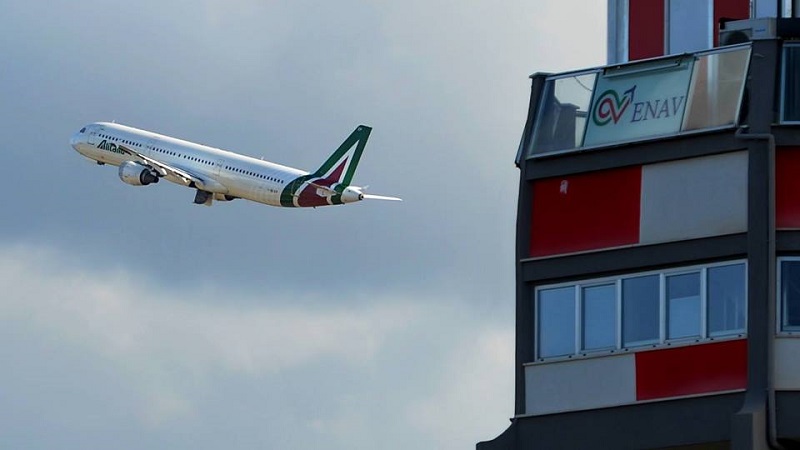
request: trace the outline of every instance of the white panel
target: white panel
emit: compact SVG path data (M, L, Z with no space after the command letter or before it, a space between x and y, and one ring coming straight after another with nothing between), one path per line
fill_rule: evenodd
M635 372L635 358L633 354L573 360L563 362L526 366L525 370L526 414L539 415L559 412L599 408L634 403L636 395Z
M667 49L669 54L675 54L709 49L713 47L713 34L715 30L713 23L713 0L668 0L668 16Z
M640 243L644 244L682 240L744 232L747 227L747 152L732 153L643 166L642 175Z
M754 13L754 18L771 18L778 17L778 6L779 0L752 0Z
M796 338L776 338L775 343L775 352L774 356L775 364L775 388L779 390L800 390L800 339Z

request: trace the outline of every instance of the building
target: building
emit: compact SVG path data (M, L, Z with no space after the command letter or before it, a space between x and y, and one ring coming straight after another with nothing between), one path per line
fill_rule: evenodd
M800 94L800 20L790 16L800 8L789 1L703 0L609 0L609 66L566 73L533 75L529 115L516 160L520 173L517 233L516 382L514 413L509 428L493 440L477 444L478 450L547 449L800 449Z

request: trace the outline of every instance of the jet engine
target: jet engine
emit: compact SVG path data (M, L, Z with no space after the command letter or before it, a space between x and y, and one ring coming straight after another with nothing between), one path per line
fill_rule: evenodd
M158 175L150 168L140 163L133 161L126 161L119 166L119 176L122 181L130 185L139 186L148 185L152 183L157 183L159 179Z

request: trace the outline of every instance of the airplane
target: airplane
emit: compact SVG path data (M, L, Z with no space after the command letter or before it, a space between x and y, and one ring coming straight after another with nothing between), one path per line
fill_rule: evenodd
M369 126L359 125L328 159L312 173L235 153L115 123L95 122L83 127L71 137L70 144L77 152L101 165L109 164L118 167L119 178L128 185L143 186L158 183L161 178L196 190L194 203L211 206L214 200L229 201L240 198L277 207L313 207L351 203L367 199L401 201L396 197L366 194L364 187L350 185L371 130Z

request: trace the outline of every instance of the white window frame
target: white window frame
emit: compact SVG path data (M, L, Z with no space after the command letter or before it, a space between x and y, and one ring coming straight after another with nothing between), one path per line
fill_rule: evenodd
M748 320L747 309L748 298L747 267L747 260L738 259L705 264L678 267L661 270L629 273L616 276L589 279L537 286L533 289L534 315L533 326L535 339L533 363L545 363L577 358L603 356L620 353L627 353L669 346L693 344L729 339L738 339L746 336ZM623 328L622 287L623 280L653 275L659 275L659 340L638 345L624 346L622 332ZM740 264L744 266L744 329L738 329L720 333L709 334L708 319L708 269ZM572 299L575 316L575 329L573 346L574 354L548 357L540 357L540 330L539 323L541 319L539 300L539 292L558 288L572 287L575 295ZM700 272L700 336L667 339L666 280L668 276L687 274ZM615 288L616 316L615 321L615 348L583 350L583 288L606 285L613 284ZM780 329L782 311L779 299L778 330ZM778 259L800 261L800 257ZM800 329L789 333L800 337ZM780 278L777 286L780 291Z
M703 311L707 304L707 292L703 289L706 284L704 277L706 274L706 266L703 266L699 269L687 270L665 273L663 276L661 288L663 292L664 306L663 304L664 324L664 334L661 341L668 341L672 342L686 340L693 340L707 336L704 329L703 322L706 315ZM699 331L699 335L668 339L669 327L669 313L667 293L667 277L685 275L699 273L699 303L698 307L700 308L699 315L700 324Z
M658 307L659 320L657 337L655 340L637 341L631 345L626 347L624 344L624 304L621 306L619 320L619 333L622 338L620 349L631 349L657 345L664 340L665 333L664 326L665 294L664 296L664 276L662 272L646 272L632 275L628 275L620 277L620 301L624 301L622 287L625 280L658 275Z
M538 325L538 319L541 315L541 308L539 300L539 292L545 290L551 290L569 287L573 288L573 297L572 301L574 310L575 322L574 326L579 325L580 308L577 302L579 298L580 286L573 283L564 283L562 284L549 286L545 287L537 288L535 295L536 296L535 307L535 317L537 322L535 327L536 341L536 347L535 351L538 358L540 352L539 347L541 340L541 331ZM573 355L577 353L579 349L579 342L574 340L573 345ZM544 357L547 359L559 359L571 356L569 355L558 355L556 356ZM581 330L575 328L575 335L580 336Z
M618 313L620 309L618 302L622 301L618 291L618 283L614 282L603 282L599 283L594 283L576 284L578 300L577 308L578 310L577 314L579 320L575 323L580 329L576 329L577 335L577 342L576 353L590 353L607 351L618 348L619 334L616 329L620 329L618 322L615 327L614 343L612 347L606 347L595 349L584 349L583 317L584 313L584 289L595 287L614 286L615 304L615 321L619 321L620 318Z

